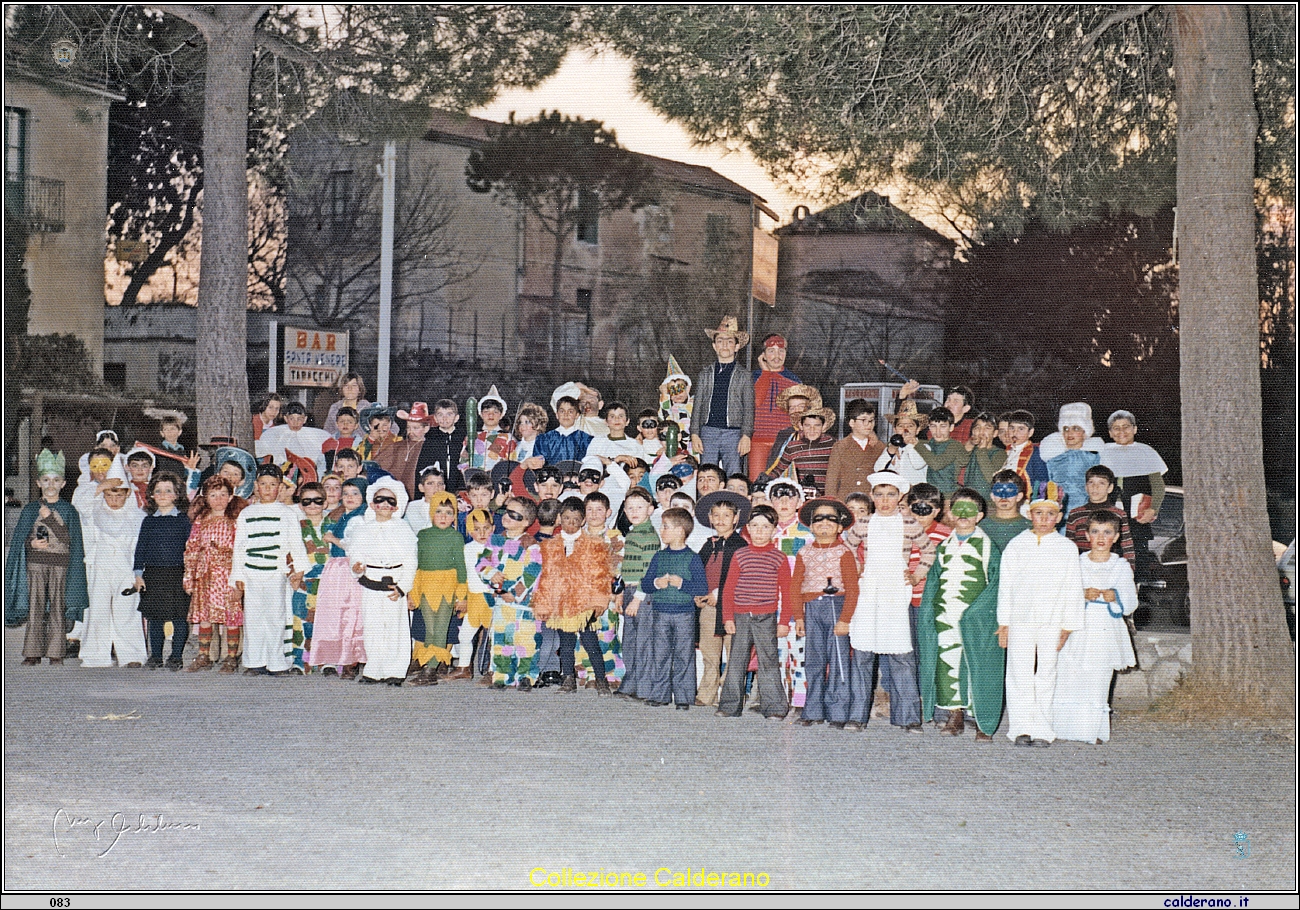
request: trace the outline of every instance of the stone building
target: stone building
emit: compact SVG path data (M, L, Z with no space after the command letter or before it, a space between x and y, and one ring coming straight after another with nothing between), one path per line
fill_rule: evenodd
M956 245L892 205L888 198L869 192L814 214L800 206L792 222L775 230L779 241L779 274L776 309L764 312L760 328L787 332L792 341L787 365L806 382L818 385L831 401L842 383L895 379L879 364L880 360L923 382L941 380L945 314L950 292L947 273Z
M434 110L419 137L398 140L393 301L392 399L482 394L481 377L545 402L555 376L587 381L635 406L651 403L671 352L692 370L713 356L703 331L727 312L746 320L754 230L762 216L777 220L761 198L707 168L641 155L654 171L653 204L584 221L565 245L558 301L551 300L553 237L516 207L470 190L464 176L469 153L488 139L493 122ZM352 364L369 380L374 376L378 292L382 140L350 145L316 130L293 141L285 319L352 331Z
M31 292L28 334L72 333L84 342L92 371L98 373L102 363L103 320L106 235L108 114L111 102L125 99L108 89L51 73L39 73L7 58L4 77L6 158L5 189L6 219L17 219L27 230L26 276Z

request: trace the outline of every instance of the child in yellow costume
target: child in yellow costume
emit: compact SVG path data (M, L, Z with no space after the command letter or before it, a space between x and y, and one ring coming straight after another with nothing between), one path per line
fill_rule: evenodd
M457 504L452 493L440 492L427 499L433 525L417 533L417 569L409 600L410 607L419 614L412 621L413 656L421 669L411 681L413 685L435 685L439 666L450 665L452 657L447 644L448 628L454 611L464 613L468 606L467 572L465 562L464 538L456 529Z

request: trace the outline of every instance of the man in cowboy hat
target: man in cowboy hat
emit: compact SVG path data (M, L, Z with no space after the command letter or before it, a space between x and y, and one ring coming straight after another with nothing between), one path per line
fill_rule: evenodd
M380 448L373 460L382 468L401 482L408 493L408 497L415 497L416 470L432 420L426 402L414 402L409 411L398 410L395 415L406 423L406 436Z
M750 341L748 333L739 331L736 317L728 316L723 318L718 328L706 332L712 341L718 359L712 366L702 370L695 384L695 404L692 429L692 445L702 462L720 464L728 474L740 473L741 459L750 453L754 414L752 379L736 363L736 352Z

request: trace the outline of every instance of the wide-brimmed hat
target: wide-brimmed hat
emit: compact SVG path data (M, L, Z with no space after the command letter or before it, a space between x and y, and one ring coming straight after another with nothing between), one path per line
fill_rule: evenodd
M711 341L716 340L719 335L725 336L729 335L735 338L739 348L748 344L750 339L749 333L740 331L737 318L733 316L724 316L717 329L705 330Z
M395 416L408 423L418 423L423 424L431 422L431 416L426 402L418 401L412 404L409 412L404 410L396 410ZM367 418L366 423L367 428L369 422Z
M829 432L836 422L837 416L833 410L823 406L818 408L810 408L798 416L801 423L804 418L811 416L821 416L823 420L823 432Z
M376 403L368 406L360 411L359 416L359 420L360 426L368 429L370 423L375 417L384 416L391 419L399 414L395 407L389 407L381 403Z
M243 469L244 475L243 482L234 490L235 494L247 499L252 495L255 483L257 468L256 460L252 454L241 448L233 446L220 446L216 451L213 457L213 473L217 473L226 462L233 462Z
M887 419L891 424L896 424L899 418L907 418L912 420L916 423L918 431L925 429L928 424L928 416L920 412L916 402L910 399L905 399L898 402L895 414L888 415Z
M813 514L819 507L832 506L837 514L840 527L845 529L854 523L854 517L846 505L837 499L826 497L818 497L804 503L799 512L799 519L802 524L811 528L810 520Z
M789 414L789 399L793 397L801 397L810 400L809 408L821 408L823 404L820 391L816 387L801 383L787 387L778 393L775 403L778 409Z
M697 502L695 508L695 515L697 522L711 529L710 512L715 505L723 502L733 504L738 510L738 520L737 527L743 527L747 524L752 504L748 498L732 491L720 490L705 495Z
M907 493L911 488L910 482L895 472L889 471L879 471L868 476L868 482L873 489L878 485L887 485L896 488L900 495Z

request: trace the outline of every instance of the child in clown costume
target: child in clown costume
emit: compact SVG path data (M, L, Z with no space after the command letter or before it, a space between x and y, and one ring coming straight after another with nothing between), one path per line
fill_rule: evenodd
M541 637L532 606L533 597L542 569L541 547L526 530L536 519L536 505L529 498L517 497L507 500L502 515L504 533L492 535L477 564L477 572L494 592L487 597L492 606L492 684L494 688L516 687L522 691L530 691L539 674L534 660Z
M660 422L671 421L679 428L679 451L691 453L691 419L693 412L692 380L682 369L674 357L670 354L667 374L660 386L660 402L658 415Z
M451 664L451 655L447 645L447 635L453 612L465 612L467 605L467 569L465 561L465 540L456 527L458 509L456 496L444 491L428 497L427 506L433 524L416 534L418 558L414 584L410 592L410 605L421 615L423 634L415 639L413 657L422 669L412 680L413 686L435 685L438 667Z

